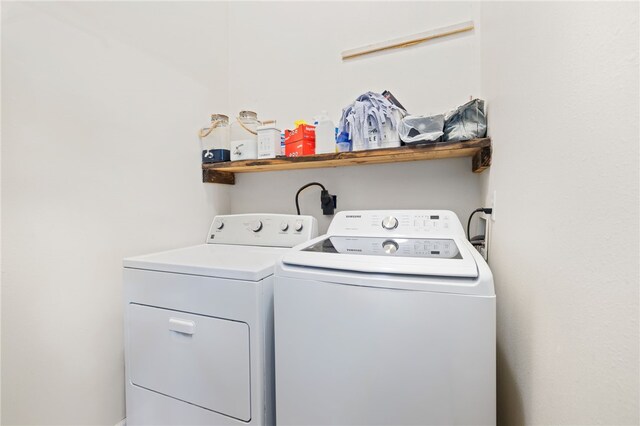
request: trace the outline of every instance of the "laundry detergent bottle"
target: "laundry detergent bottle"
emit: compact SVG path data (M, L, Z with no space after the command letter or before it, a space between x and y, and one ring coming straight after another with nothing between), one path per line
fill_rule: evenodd
M317 123L315 129L315 150L316 154L335 153L336 151L335 127L325 110L320 115L316 117Z

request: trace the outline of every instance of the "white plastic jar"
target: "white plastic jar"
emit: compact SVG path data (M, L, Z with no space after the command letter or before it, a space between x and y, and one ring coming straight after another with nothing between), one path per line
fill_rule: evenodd
M231 161L239 160L254 159L258 159L257 140L257 128L261 123L258 121L256 112L251 111L240 111L239 116L232 123L230 127L230 152Z

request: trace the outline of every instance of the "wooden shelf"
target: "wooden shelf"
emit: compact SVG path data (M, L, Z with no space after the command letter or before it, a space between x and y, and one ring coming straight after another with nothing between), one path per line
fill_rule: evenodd
M279 157L274 159L246 160L218 163L203 164L203 182L230 184L235 184L235 173L263 172L270 171L348 166L370 164L377 164L464 157L472 157L472 171L478 174L491 165L491 138L483 138L460 142L444 142L428 145L420 145L352 152L333 153L299 157Z

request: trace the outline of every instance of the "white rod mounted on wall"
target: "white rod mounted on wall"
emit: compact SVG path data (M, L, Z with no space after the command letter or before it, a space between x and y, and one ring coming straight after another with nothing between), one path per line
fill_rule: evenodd
M469 21L462 23L427 31L382 42L377 43L362 47L343 51L341 55L343 60L345 60L386 50L404 48L439 38L445 37L465 32L474 30L474 21Z

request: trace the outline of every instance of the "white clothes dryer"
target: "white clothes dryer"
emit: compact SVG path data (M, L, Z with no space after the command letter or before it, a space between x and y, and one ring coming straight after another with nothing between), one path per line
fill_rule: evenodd
M124 259L126 394L127 425L274 425L273 318L273 274L275 261L289 248L317 236L317 222L313 217L267 214L218 216L214 219L205 244L143 256Z
M278 425L496 425L496 402L495 295L492 274L484 260L466 239L460 221L452 211L417 211L354 211L338 213L330 225L328 233L288 251L278 263L275 278L275 334L277 421Z

